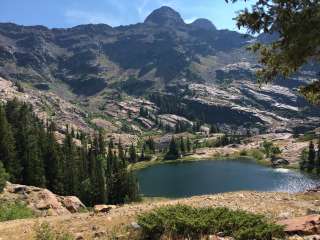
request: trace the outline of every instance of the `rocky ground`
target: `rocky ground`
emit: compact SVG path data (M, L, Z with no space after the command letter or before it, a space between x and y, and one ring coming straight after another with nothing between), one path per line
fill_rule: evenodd
M210 159L218 157L231 157L240 154L242 150L258 149L265 140L273 142L275 146L278 146L281 152L277 157L279 159L283 159L287 161L290 167L296 167L300 160L301 154L304 149L308 147L309 141L301 141L297 139L293 138L293 135L289 133L271 133L267 134L258 135L251 137L247 139L241 144L232 144L224 147L208 148L210 147L197 149L191 154L187 156L186 155L186 159L196 159L194 160Z
M276 221L291 220L285 224L298 224L298 227L303 228L304 224L291 218L295 217L304 216L312 214L318 214L320 211L320 193L315 192L295 194L280 193L252 192L235 192L222 194L203 196L198 196L186 199L172 200L160 200L120 206L110 210L108 213L80 213L38 218L36 219L18 220L0 223L0 239L5 240L26 239L24 240L32 239L34 232L34 227L38 225L42 222L47 222L56 229L68 231L78 237L78 239L132 239L130 235L136 227L134 223L138 214L160 206L171 204L185 204L197 207L227 207L233 209L240 209L254 213L264 214L269 218ZM313 239L311 238L300 238L296 237L290 239ZM310 231L309 235L315 233ZM318 219L315 224L319 224Z

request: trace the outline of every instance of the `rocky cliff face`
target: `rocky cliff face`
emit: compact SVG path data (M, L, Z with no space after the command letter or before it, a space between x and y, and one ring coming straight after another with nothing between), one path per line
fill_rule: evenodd
M209 56L216 56L221 52L225 54L233 50L244 47L251 38L235 32L216 30L212 23L207 20L198 20L189 25L184 23L180 15L172 9L167 7L163 7L150 14L146 19L144 23L122 27L112 28L107 25L83 25L68 29L49 29L40 26L28 27L7 23L0 24L0 74L7 79L17 79L28 82L53 84L59 81L67 83L76 94L91 95L97 93L116 80L127 80L133 77L142 80L153 80L151 85L162 85L174 81L181 81L184 77L190 82L211 80L202 77L192 69L192 65ZM216 65L222 65L224 60L219 58Z
M86 113L95 113L109 117L115 120L108 123L111 129L122 129L124 119L134 133L144 128L150 129L154 124L154 119L142 119L134 120L138 117L137 109L144 105L144 99L150 92L179 95L183 104L187 104L193 115L199 116L199 110L205 112L208 108L208 123L259 126L264 128L285 129L294 127L302 121L318 122L319 109L312 107L302 99L296 91L297 87L311 81L315 75L315 68L310 68L298 74L290 81L278 80L275 87L267 86L261 89L253 84L255 73L259 66L255 57L245 50L246 46L255 41L266 41L272 37L264 36L254 37L226 30L218 30L209 20L199 19L191 24L186 24L177 12L167 7L162 7L149 15L143 23L113 28L105 24L83 25L67 29L51 29L41 26L26 27L8 23L0 23L0 75L6 79L24 83L26 88L41 89L42 100L45 96L55 102L54 98L61 98L56 101L66 101L62 106L70 104L74 111L61 110L65 115L68 121L73 119L78 127L87 128ZM135 110L124 108L117 103L122 103L128 106L134 106ZM143 101L139 104L132 102L137 96ZM123 92L127 96L123 99Z

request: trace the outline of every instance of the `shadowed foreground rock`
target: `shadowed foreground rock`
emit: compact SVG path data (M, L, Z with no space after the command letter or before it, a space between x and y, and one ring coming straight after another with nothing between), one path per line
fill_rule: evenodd
M107 213L111 211L111 210L116 208L116 206L114 205L95 205L94 208L94 212L97 213Z

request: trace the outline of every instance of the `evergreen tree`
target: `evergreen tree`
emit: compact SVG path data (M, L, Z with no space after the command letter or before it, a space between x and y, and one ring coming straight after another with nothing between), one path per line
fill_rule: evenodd
M153 139L154 138L149 137L147 141L146 142L147 147L148 145L148 149L151 153L155 154L155 143Z
M98 193L98 199L97 203L106 203L107 199L106 179L105 175L105 171L104 162L105 160L103 156L101 154L97 159L97 165L96 163L97 169L97 183L99 187Z
M101 132L92 139L81 132L72 130L67 126L63 143L60 145L55 138L55 127L53 123L47 122L45 126L33 113L30 105L26 104L20 104L16 100L8 102L5 108L0 104L0 189L3 185L3 182L8 178L1 164L5 163L12 176L16 176L16 182L24 184L42 187L46 187L58 194L71 195L78 195L85 203L90 205L102 203L122 203L138 199L138 184L132 172L128 172L127 168L127 164L121 143L118 146L118 154L121 160L119 160L117 154L113 150L113 144L112 139L109 143L107 159L105 156L106 149L104 140ZM77 146L73 140L73 136L81 140L81 146ZM131 158L136 159L135 149L132 144ZM17 156L13 158L8 158L8 156Z
M71 134L70 135L69 131L67 126L67 133L66 131L65 137L62 148L64 156L64 180L65 180L64 184L66 192L66 194L76 195L79 191L79 171L77 162L79 159L79 154L76 147Z
M142 146L144 147L142 147L140 156L139 160L141 161L145 161L146 157L145 159L145 145Z
M106 169L107 175L106 173L107 177L112 177L112 173L114 168L114 162L113 147L112 149L113 145L112 141L111 140L109 143L108 149L107 160L106 159L107 163Z
M99 147L98 148L98 152L99 154L104 156L106 153L106 144L105 140L103 136L103 132L101 131L99 131L98 140ZM111 145L110 145L113 149L113 143L111 140Z
M94 157L93 161L96 163L92 165L96 168L92 169L91 180L92 204L99 204L106 203L107 201L107 195L106 182L105 171L104 162L105 160L102 155L97 156L99 157Z
M219 132L217 130L217 128L213 123L210 127L210 132L211 134Z
M181 137L180 140L180 150L182 154L185 154L186 152L186 148L185 143L183 137Z
M312 141L310 141L309 145L308 160L308 171L312 171L314 169L315 165L315 154L316 156L315 152L314 145Z
M180 124L179 120L175 126L175 133L179 133L182 132L181 126L181 122Z
M317 147L316 162L316 169L318 174L320 174L320 140L319 138Z
M2 160L4 167L8 172L10 175L10 179L14 181L14 180L18 180L20 177L21 172L22 168L16 156L15 140L12 132L11 127L7 120L6 114L2 105L1 103L0 106L0 159Z
M2 192L5 186L6 182L9 178L9 174L5 171L2 161L0 159L0 193Z
M308 151L307 149L303 149L302 154L301 152L300 163L299 161L300 168L302 171L305 170L305 169L308 165Z
M189 137L187 137L186 148L188 153L190 153L192 150L192 145Z
M22 159L23 163L23 171L24 183L28 185L43 187L45 187L46 180L45 177L45 173L42 156L40 151L41 151L37 141L37 136L34 134L33 129L29 129L26 136L26 141L25 150L23 153Z
M165 159L168 160L174 160L178 158L179 158L180 154L179 152L179 148L173 135L172 137L169 145L169 149L165 156Z
M125 161L125 155L122 144L119 138L118 149L118 154L120 161Z
M133 144L132 143L129 149L129 162L132 163L136 163L137 161L137 157L136 150Z
M62 194L63 192L63 176L62 161L61 157L62 155L61 150L59 145L56 141L55 136L54 134L56 129L54 123L52 123L48 126L47 133L47 142L45 151L44 156L44 166L46 179L47 181L46 186L54 192L58 194Z
M258 35L263 34L272 38L270 42L268 41L264 44L260 42L255 43L251 48L259 57L259 62L262 63L262 68L257 71L258 78L262 81L269 81L283 76L286 78L292 75L303 67L302 66L311 61L316 64L318 63L320 58L319 47L320 47L319 36L320 20L319 22L320 2L317 0L314 1L300 0L289 1L285 0L257 0L252 2L252 7L239 11L239 15L236 18L238 28L244 27L250 33ZM305 95L309 100L315 103L319 103L320 90L319 85L319 81L314 81L309 85L301 89L301 93ZM227 0L227 2L237 2L237 0Z
M21 105L15 97L12 101L8 101L5 106L5 110L8 122L10 123L14 132L14 135L16 135L16 131L14 131L18 129L20 119L19 114L19 110L21 106Z

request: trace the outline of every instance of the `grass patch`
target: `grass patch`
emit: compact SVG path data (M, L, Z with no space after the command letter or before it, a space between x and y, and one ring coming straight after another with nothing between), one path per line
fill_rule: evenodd
M141 227L142 231L141 239L160 239L164 237L171 239L201 239L201 237L207 236L212 234L223 233L223 235L235 238L237 240L269 240L276 237L283 238L284 234L283 227L269 222L262 216L249 213L242 211L233 211L226 208L195 208L184 205L176 205L172 206L167 206L159 208L148 213L143 214L138 217L138 223Z
M74 236L68 233L64 232L58 232L54 230L53 229L48 223L44 222L44 223L35 226L35 235L34 239L37 240L73 240L75 239Z
M26 204L19 202L10 203L4 202L0 202L0 222L4 221L8 221L18 219L22 219L31 218L35 217L35 215L31 209L26 206Z

